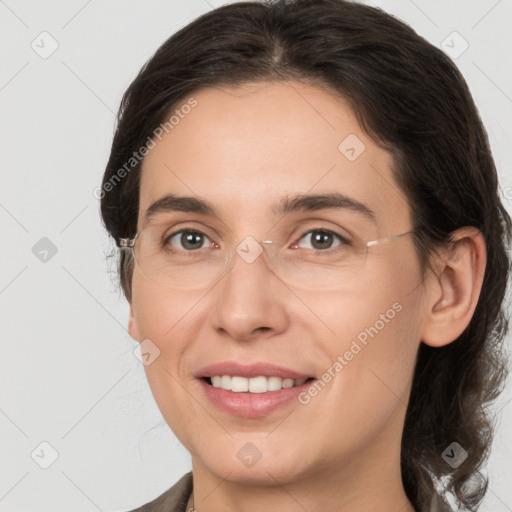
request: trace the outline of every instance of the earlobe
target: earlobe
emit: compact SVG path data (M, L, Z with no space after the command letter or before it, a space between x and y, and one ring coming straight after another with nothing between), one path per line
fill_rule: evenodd
M452 233L452 245L436 263L438 271L426 284L427 288L427 300L425 304L425 319L422 331L422 340L425 344L435 347L447 345L458 338L469 324L475 310L481 290L486 262L486 255L485 242L480 231L473 227L463 227Z
M133 309L133 305L131 303L130 305L129 314L128 327L128 331L133 340L139 342L141 341L139 333L136 319L134 315Z

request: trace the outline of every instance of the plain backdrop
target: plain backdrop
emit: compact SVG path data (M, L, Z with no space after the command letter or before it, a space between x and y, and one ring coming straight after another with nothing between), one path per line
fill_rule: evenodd
M189 455L164 422L148 387L143 367L133 353L137 345L126 332L128 305L116 287L115 263L107 257L114 247L102 228L94 189L99 186L111 144L115 115L123 92L143 64L166 38L196 17L225 2L213 0L46 0L0 0L0 224L1 228L0 295L1 327L0 382L0 512L50 511L55 512L121 511L131 509L156 497L190 469ZM508 0L381 0L371 2L407 22L430 42L449 51L468 82L487 130L501 178L502 193L510 211L512 203L512 2ZM512 512L512 393L510 383L494 409L499 410L497 433L489 463L490 488L482 512Z

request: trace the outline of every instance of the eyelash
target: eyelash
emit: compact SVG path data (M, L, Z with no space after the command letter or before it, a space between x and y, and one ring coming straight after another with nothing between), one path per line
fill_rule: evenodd
M323 250L310 249L319 253L326 253L335 251L339 248L345 246L350 246L351 242L347 238L332 230L318 227L309 229L302 234L292 245L296 246L299 241L307 235L312 233L319 232L337 237L341 243L331 248ZM211 240L207 235L196 229L189 229L185 228L172 233L164 239L164 244L169 243L172 238L183 233L192 233L201 235ZM201 249L190 250L174 248L170 250L184 252L193 254Z

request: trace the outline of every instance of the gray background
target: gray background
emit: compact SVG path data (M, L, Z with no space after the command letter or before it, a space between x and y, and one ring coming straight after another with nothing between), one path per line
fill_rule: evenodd
M114 116L123 92L142 65L169 35L202 13L225 2L209 0L107 0L66 0L42 1L0 0L0 163L2 182L0 189L1 262L0 269L1 352L0 365L0 511L124 511L158 496L190 468L189 456L162 419L147 384L142 364L132 354L137 345L126 332L128 306L115 287L115 260L106 258L114 247L104 233L99 216L99 202L92 193L100 183L112 139ZM509 210L512 202L512 70L511 0L381 0L372 2L412 25L423 37L450 52L469 83L489 135L501 179L501 186ZM482 512L512 512L511 466L512 452L512 393L510 384L496 405L501 413L489 466L490 488Z

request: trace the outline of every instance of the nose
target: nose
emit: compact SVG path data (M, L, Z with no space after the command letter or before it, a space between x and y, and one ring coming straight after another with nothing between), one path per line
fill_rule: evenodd
M287 287L274 273L268 265L262 249L257 249L254 241L248 245L240 244L238 252L234 252L229 265L222 279L214 289L217 296L215 314L213 319L215 328L236 341L248 341L263 337L271 337L285 331L289 322L286 306L290 299L291 292Z

